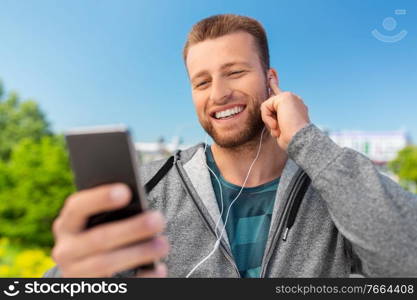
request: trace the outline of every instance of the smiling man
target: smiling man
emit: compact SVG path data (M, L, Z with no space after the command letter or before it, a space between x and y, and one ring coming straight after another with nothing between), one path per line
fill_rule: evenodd
M270 67L266 34L260 23L251 18L234 15L216 15L203 20L193 26L184 48L183 57L191 85L193 102L201 125L214 141L212 146L202 144L176 153L172 159L153 162L141 168L144 183L157 175L159 182L149 194L150 207L156 211L83 230L87 218L100 211L119 208L129 201L129 190L121 184L108 185L77 193L68 198L54 225L56 243L52 254L58 266L47 272L46 276L121 276L155 277L347 277L353 272L369 276L417 276L417 200L415 195L405 191L394 182L378 172L368 158L352 150L339 147L310 122L307 108L299 96L280 90L277 71ZM161 260L155 269L132 274L123 270Z

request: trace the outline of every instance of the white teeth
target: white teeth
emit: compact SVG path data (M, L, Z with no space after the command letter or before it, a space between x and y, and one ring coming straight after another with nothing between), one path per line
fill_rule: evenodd
M228 117L232 115L236 114L242 111L243 109L243 107L241 106L236 106L236 107L222 111L218 112L215 113L215 116L217 119L222 118Z

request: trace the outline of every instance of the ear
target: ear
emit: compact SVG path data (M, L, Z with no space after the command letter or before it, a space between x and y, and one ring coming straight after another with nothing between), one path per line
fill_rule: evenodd
M267 72L267 78L268 92L268 96L269 98L272 94L272 92L269 86L269 83L271 79L275 79L278 83L279 86L279 80L277 71L273 68L270 68Z
M270 79L275 79L278 83L279 85L279 80L277 71L274 68L270 68L267 73L268 78L267 76L268 83Z

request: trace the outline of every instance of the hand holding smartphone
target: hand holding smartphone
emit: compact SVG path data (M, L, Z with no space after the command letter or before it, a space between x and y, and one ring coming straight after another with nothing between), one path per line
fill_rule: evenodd
M167 255L169 247L165 237L160 235L164 227L164 221L162 215L158 212L147 211L146 196L138 174L139 170L137 156L128 129L124 126L106 126L71 130L66 133L66 139L73 171L78 192L68 198L59 216L54 223L54 231L56 242L53 252L53 256L65 275L73 277L104 277L116 275L122 272L128 276L134 276L139 269L139 274L150 275L144 277L150 277L167 274L165 268L161 263L156 270L154 262ZM111 198L114 183L122 183L126 186L129 197L125 201L124 205L116 204ZM154 225L150 227L145 225L150 219L155 220Z
M78 190L89 189L103 184L120 183L124 183L130 188L132 195L130 203L124 208L113 211L105 212L92 216L88 221L85 228L89 228L104 223L127 218L144 211L147 207L145 194L138 173L138 163L137 154L133 144L127 127L120 125L115 126L93 127L68 131L65 135L70 157L71 165L75 178L75 183Z

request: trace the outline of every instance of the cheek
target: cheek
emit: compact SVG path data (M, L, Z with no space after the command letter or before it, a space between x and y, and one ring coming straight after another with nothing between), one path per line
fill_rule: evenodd
M193 103L196 111L199 116L203 116L205 111L206 102L203 97L193 94Z
M247 77L243 77L239 80L234 81L232 84L232 88L240 91L246 94L253 96L257 96L265 93L265 82L258 76L245 76Z

